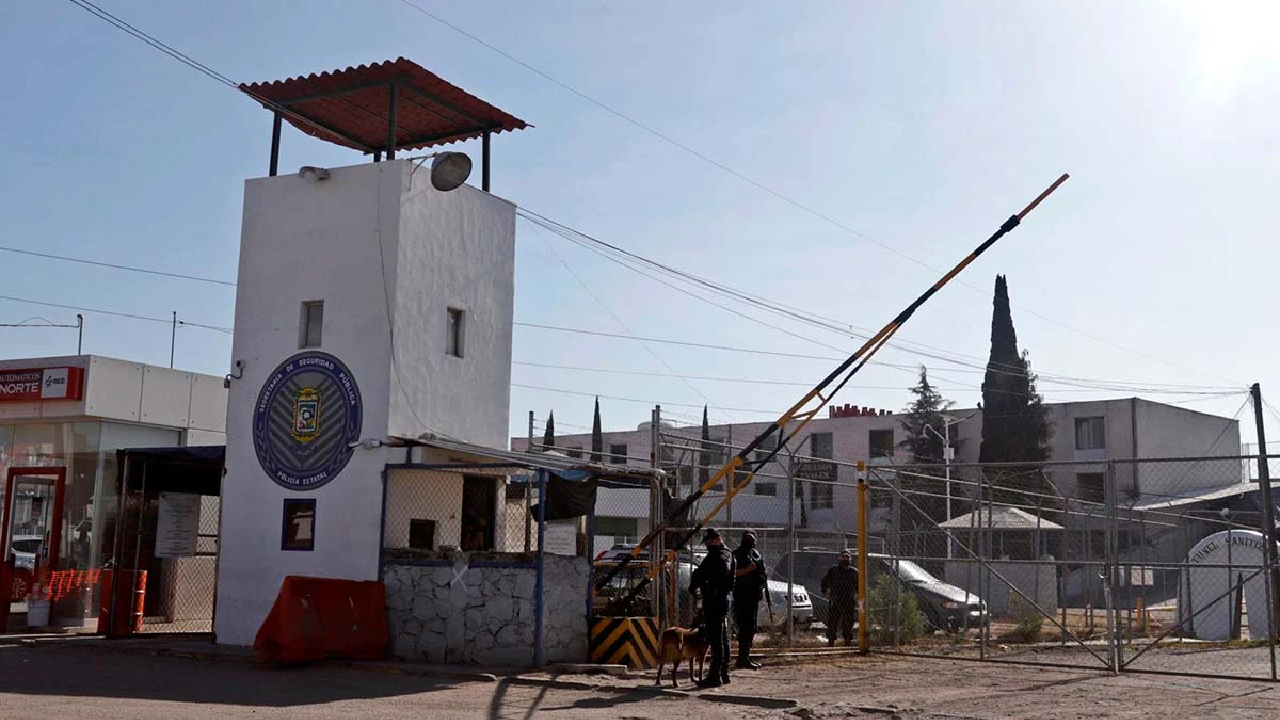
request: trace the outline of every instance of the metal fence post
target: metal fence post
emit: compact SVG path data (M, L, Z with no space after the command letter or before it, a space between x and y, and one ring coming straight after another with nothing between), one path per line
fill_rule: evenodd
M532 482L525 482L525 504L524 522L525 526L524 539L524 551L527 553L531 551L531 528L532 524L531 505ZM534 411L530 410L528 416L528 436L526 452L534 452L533 440L534 436Z
M796 559L794 511L795 503L795 452L793 451L787 467L788 485L787 536L788 558L786 617L787 643L789 647L795 644L793 611L794 585L794 567Z
M868 615L868 582L867 573L869 546L865 531L867 519L868 487L864 464L860 460L857 481L857 509L859 528L858 559L858 600L859 620L858 625L859 653L866 656L869 652ZM829 636L832 630L828 628Z
M1273 498L1266 445L1265 425L1263 420L1260 384L1256 383L1251 386L1250 391L1254 406L1258 441L1258 474L1262 504L1261 522L1264 539L1264 552L1263 556L1266 579L1265 586L1267 591L1270 669L1272 679L1277 680L1277 642L1280 636L1277 626L1280 621L1280 570L1277 566L1276 551L1276 539Z
M545 654L543 628L544 624L543 615L545 607L544 603L545 579L545 535L546 495L545 491L547 478L547 470L536 470L538 480L539 498L538 538L538 553L536 582L534 664L540 667L545 663Z
M1108 643L1108 651L1113 673L1118 674L1121 667L1121 649L1119 645L1119 617L1115 599L1115 591L1119 570L1117 498L1115 476L1115 461L1107 461L1104 477L1104 494L1107 512L1106 575L1104 582L1104 592L1106 604Z

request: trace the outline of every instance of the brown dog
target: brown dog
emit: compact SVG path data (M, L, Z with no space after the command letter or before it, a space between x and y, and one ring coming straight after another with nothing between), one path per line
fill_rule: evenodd
M656 684L661 684L661 676L663 664L671 663L671 679L673 687L678 687L677 672L682 662L688 659L690 681L695 682L703 677L705 660L709 647L707 639L701 628L688 629L676 627L672 627L663 631L658 652L659 663ZM698 659L698 674L695 680L693 669L693 660Z

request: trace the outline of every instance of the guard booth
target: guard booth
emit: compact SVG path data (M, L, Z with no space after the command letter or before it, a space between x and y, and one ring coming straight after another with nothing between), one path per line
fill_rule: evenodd
M117 451L116 511L104 529L111 553L99 576L98 609L99 632L113 638L140 633L211 633L216 583L221 484L225 446L130 449Z
M604 552L593 564L592 616L590 621L589 648L592 662L626 665L634 670L656 667L662 628L674 625L688 626L692 618L692 600L689 587L694 560L688 546L677 547L687 532L688 521L686 517L674 520L649 547L642 549L631 561L623 562L631 547L620 547ZM649 529L669 517L677 502L670 492L664 474L648 478ZM632 482L605 482L598 503L602 505L617 504L620 498L608 496L644 487Z

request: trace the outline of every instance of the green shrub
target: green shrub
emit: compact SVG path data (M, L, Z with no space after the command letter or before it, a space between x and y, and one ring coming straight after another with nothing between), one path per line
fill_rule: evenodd
M1034 643L1040 641L1044 618L1034 607L1020 597L1016 596L1011 599L1011 608L1017 624L1014 628L1000 637L1002 641L1020 643Z
M916 597L909 588L905 588L888 576L881 576L869 592L868 605L869 637L872 645L884 645L893 644L895 637L894 628L897 624L897 642L902 643L910 643L924 635L924 618L919 608ZM893 612L896 600L897 612Z

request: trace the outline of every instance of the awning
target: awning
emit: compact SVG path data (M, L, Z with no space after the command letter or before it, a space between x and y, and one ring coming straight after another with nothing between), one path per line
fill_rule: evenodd
M666 479L668 474L661 470L649 468L637 468L620 465L596 463L551 452L532 453L498 449L432 435L426 435L420 438L395 437L392 444L404 447L426 447L445 452L461 461L460 466L468 462L472 463L501 464L519 468L547 470L566 480L582 480L593 476L605 486L648 487L653 479Z
M191 447L136 448L117 450L116 491L120 491L124 486L126 471L128 475L128 487L131 493L141 491L150 496L160 492L177 492L213 496L220 496L225 456L225 446L195 446Z

